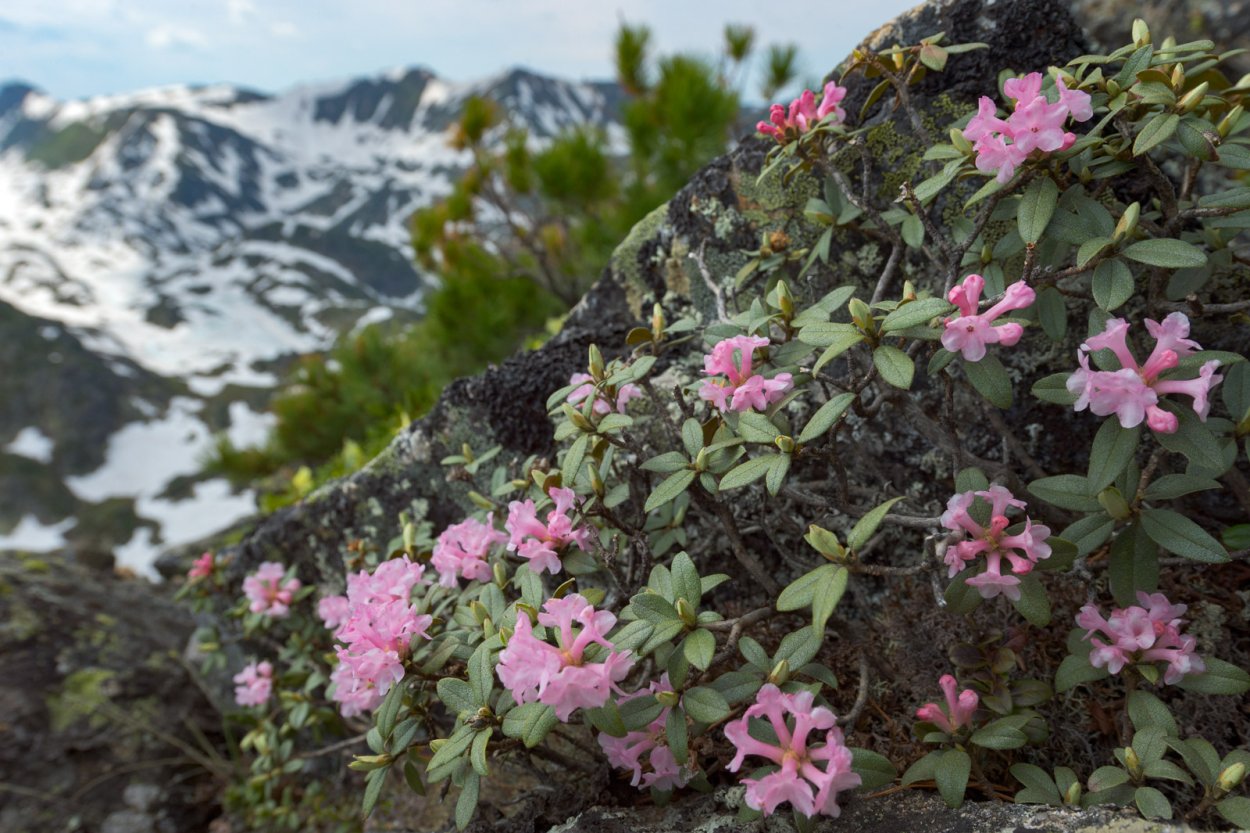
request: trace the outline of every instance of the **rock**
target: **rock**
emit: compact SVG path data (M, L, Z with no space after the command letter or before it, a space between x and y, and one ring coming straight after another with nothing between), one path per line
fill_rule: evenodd
M0 558L0 782L7 787L0 805L0 829L7 833L75 829L141 833L158 829L186 833L202 829L216 812L214 779L200 763L210 763L216 751L200 747L187 725L209 738L220 738L220 723L178 657L193 628L189 612L169 600L168 591L142 581L126 581L57 556Z

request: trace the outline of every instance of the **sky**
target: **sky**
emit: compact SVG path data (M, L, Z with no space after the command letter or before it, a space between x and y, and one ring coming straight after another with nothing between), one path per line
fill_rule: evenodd
M0 7L0 81L21 79L62 100L172 84L234 83L263 91L279 91L301 83L372 75L396 67L421 65L450 80L475 80L516 65L570 79L611 79L612 37L621 20L649 25L659 52L692 51L711 57L719 52L725 22L753 25L758 43L795 42L800 48L801 79L817 79L840 61L867 33L920 0L800 0L768 5L754 0L468 0L159 0L6 0Z

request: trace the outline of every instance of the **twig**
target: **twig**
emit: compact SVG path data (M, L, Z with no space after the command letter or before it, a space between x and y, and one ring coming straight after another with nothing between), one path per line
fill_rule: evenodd
M851 726L857 721L867 702L870 678L870 666L865 652L861 651L859 657L859 667L860 679L856 699L850 711L845 715L837 720L838 725L845 726Z

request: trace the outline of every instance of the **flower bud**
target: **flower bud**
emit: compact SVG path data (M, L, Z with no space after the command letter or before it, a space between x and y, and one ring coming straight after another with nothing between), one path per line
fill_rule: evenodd
M1132 25L1132 37L1134 42L1134 46L1139 47L1144 46L1151 43L1151 35L1147 24L1142 18L1136 18Z
M782 435L776 438L774 442L780 451L785 454L792 454L795 450L796 446L795 442L791 437Z
M778 307L786 321L791 320L794 316L794 300L784 280L778 282L776 287Z
M565 403L562 408L565 415L575 427L582 431L587 432L593 430L593 425L587 417L567 403ZM587 397L588 401L593 401L594 397Z
M403 528L403 543L405 550L411 552L415 547L417 531L416 525L409 521L405 521Z
M1189 113L1196 109L1202 102L1209 88L1209 82L1204 81L1180 98L1176 106L1178 111L1182 113Z
M768 677L767 682L780 686L785 683L788 679L790 671L790 666L788 660L782 659L776 663Z
M1125 766L1130 776L1135 782L1140 781L1143 776L1143 770L1140 758L1131 746L1125 749L1124 758Z
M901 52L895 52L892 56L893 63L896 70L903 70L905 67L905 55Z
M480 508L486 510L493 510L497 508L496 504L489 498L474 490L470 490L467 495L471 502Z
M845 550L834 533L816 525L812 524L804 537L808 544L818 551L828 560L835 563L841 563L845 557Z
M506 647L513 633L513 628L502 627L498 629L498 634L504 647Z
M707 465L708 449L705 447L700 449L695 459L695 470L701 472L706 470Z
M653 307L653 313L651 323L652 334L655 341L659 341L666 324L661 305L657 303Z
M1131 517L1131 508L1116 486L1110 486L1101 491L1096 499L1112 518L1123 521Z
M1140 203L1135 201L1126 208L1123 214L1118 222L1113 235L1113 240L1118 241L1126 237L1131 237L1137 225L1140 214Z
M670 708L677 707L679 700L679 696L677 692L670 690L666 691L657 692L655 696L657 701L663 706Z
M576 579L570 578L557 587L551 596L556 599L563 598L572 589L576 583Z
M1120 85L1113 79L1108 79L1105 84L1106 91L1110 99L1113 99L1120 94L1121 90Z
M875 322L873 318L871 310L867 304L858 298L852 298L848 305L848 309L856 326L867 335L875 332Z
M1225 793L1231 792L1239 786L1244 780L1246 773L1246 765L1242 762L1238 761L1223 769L1220 773L1217 780L1217 787Z
M588 368L591 375L596 381L602 381L604 377L605 367L603 357L597 345L591 344L588 350Z
M695 627L697 624L697 616L695 611L688 601L684 598L679 598L676 602L675 607L677 612L683 623L690 627Z
M1226 138L1231 132L1244 113L1244 105L1238 104L1220 121L1217 130L1221 138Z
M964 136L962 130L955 128L951 128L949 132L950 140L957 150L966 155L973 153L974 149L972 143L967 140Z
M470 603L469 608L476 622L480 625L489 619L489 613L483 604L479 600L475 600Z
M508 576L506 570L501 562L495 562L492 569L494 583L501 589L505 588L508 582Z
M1074 781L1066 791L1062 799L1064 804L1070 806L1079 806L1082 792L1080 781Z
M596 466L591 462L587 467L588 475L592 491L598 498L603 498L606 492L606 488L603 480Z

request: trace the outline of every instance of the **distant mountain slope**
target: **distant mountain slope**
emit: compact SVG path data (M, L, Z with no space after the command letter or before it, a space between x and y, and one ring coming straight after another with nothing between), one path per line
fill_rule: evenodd
M406 223L414 210L447 192L466 160L447 145L447 131L471 94L492 98L538 141L587 122L614 130L620 94L613 85L571 83L518 69L474 84L451 84L418 67L371 78L299 87L275 96L229 86L163 88L72 102L57 102L27 84L0 85L0 340L0 501L0 548L51 547L65 539L117 548L124 563L145 564L159 544L187 540L246 512L250 497L229 494L222 483L187 484L214 431L228 429L241 439L258 439L266 423L252 408L277 381L275 368L293 354L324 349L340 333L369 321L418 316L425 280L413 266ZM121 459L146 447L141 461Z

